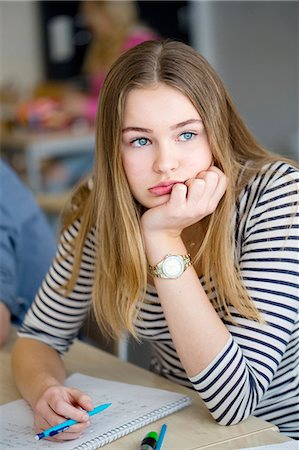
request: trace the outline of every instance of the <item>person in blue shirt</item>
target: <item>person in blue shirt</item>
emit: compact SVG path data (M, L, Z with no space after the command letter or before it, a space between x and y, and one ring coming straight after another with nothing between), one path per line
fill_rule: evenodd
M56 244L53 232L45 217L35 201L31 193L7 164L0 158L0 345L4 344L8 336L11 322L17 325L21 323L27 310L31 304L55 254Z

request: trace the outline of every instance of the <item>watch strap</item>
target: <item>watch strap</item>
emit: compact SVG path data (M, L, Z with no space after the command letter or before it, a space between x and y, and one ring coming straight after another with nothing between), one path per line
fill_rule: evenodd
M149 265L149 272L151 276L158 278L162 278L169 279L173 278L174 279L179 277L170 277L166 276L163 272L163 264L168 257L172 257L173 256L181 258L183 262L183 272L179 275L180 277L188 267L192 265L192 262L190 253L189 253L185 255L174 255L168 254L159 262L154 266Z

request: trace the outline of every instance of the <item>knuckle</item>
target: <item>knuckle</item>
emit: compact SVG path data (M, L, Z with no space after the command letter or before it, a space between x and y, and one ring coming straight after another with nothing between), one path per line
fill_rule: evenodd
M212 182L214 183L218 183L219 179L219 177L218 173L214 172L210 172L209 174L209 178L212 184Z
M65 402L60 399L56 399L53 403L53 406L56 413L62 416L64 415L64 410Z
M61 395L60 392L60 387L56 386L50 386L45 392L45 397L50 398L55 397Z
M201 190L204 185L205 185L205 181L202 179L194 179L192 183L192 187L196 188L197 190Z

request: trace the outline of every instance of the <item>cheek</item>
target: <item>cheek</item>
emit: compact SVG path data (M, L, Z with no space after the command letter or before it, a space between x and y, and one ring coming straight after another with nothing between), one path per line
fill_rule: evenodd
M193 168L196 173L207 170L210 167L213 160L212 154L208 148L206 149L202 149L199 153L198 148L191 154L190 154L188 158L185 159L185 167Z
M213 156L206 135L202 140L201 144L199 148L200 150L198 154L197 152L197 165L198 169L203 170L207 170L211 165L213 160Z
M140 160L135 158L131 158L127 155L126 155L122 157L122 162L124 170L125 173L130 187L133 187L136 182L137 182L143 171L142 169L142 165Z
M213 161L213 156L211 152L210 151L206 151L208 152L203 153L202 158L200 160L200 165L202 170L207 170L211 165Z

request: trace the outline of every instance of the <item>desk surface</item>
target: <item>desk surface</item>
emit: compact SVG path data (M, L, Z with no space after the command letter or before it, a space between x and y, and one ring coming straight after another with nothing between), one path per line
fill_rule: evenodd
M192 398L193 404L189 407L139 430L104 447L108 450L129 450L138 449L141 441L147 432L154 430L159 430L163 422L168 423L168 431L163 446L163 450L197 450L205 448L210 448L215 450L234 449L250 446L284 442L289 439L275 431L275 426L252 416L240 424L228 427L223 427L216 424L209 413L196 392L180 386L141 368L120 360L114 356L77 340L65 357L65 363L68 374L79 372L108 379L181 392L185 393ZM13 331L11 338L7 345L1 349L0 354L1 371L0 400L1 404L20 398L19 394L12 379L10 364L10 353L15 337L15 331Z

